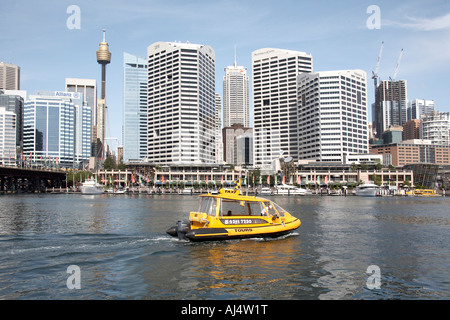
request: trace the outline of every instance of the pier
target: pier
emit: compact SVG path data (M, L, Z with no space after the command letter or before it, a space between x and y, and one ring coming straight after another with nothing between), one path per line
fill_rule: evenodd
M58 188L65 187L66 177L66 173L61 171L32 169L25 168L7 167L0 166L0 193L6 193L29 192L33 193L44 192L49 188Z

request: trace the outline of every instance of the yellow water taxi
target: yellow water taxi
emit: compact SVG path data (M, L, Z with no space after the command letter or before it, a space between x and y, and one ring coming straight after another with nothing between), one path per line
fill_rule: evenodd
M436 197L440 195L438 194L437 194L435 190L431 189L417 189L409 191L405 194L410 195L426 197Z
M200 195L200 203L198 211L190 212L189 220L182 221L178 221L176 225L168 229L167 233L172 236L185 240L196 241L238 239L247 238L272 238L282 236L290 233L299 227L301 223L299 219L293 216L278 205L272 201L266 199L253 196L244 196L240 190L238 188L230 190L222 188L218 194L206 194Z

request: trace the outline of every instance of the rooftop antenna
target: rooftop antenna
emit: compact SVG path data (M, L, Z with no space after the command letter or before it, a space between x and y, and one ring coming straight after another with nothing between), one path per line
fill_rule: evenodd
M236 44L234 47L235 51L234 49L235 53L234 55L235 55L234 67L237 67L236 50Z

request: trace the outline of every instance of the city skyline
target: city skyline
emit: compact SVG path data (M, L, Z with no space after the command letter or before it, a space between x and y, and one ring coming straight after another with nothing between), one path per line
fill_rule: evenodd
M386 80L393 74L401 49L405 51L396 79L408 81L408 99L426 99L435 101L435 109L443 112L450 111L450 103L447 92L450 63L450 44L443 40L450 34L450 2L436 1L379 1L375 3L367 1L347 1L340 3L321 1L310 3L291 1L272 2L268 1L207 1L184 2L138 1L123 3L117 1L101 2L90 2L86 1L30 4L19 1L4 4L2 8L4 18L0 21L0 61L17 65L21 68L21 88L31 95L40 90L64 90L65 78L97 79L98 85L101 81L101 67L96 63L95 52L103 29L107 29L111 54L116 57L108 67L108 80L106 90L108 113L106 137L117 137L122 145L123 97L123 53L128 52L134 55L145 57L147 46L158 41L175 41L199 43L212 47L216 54L216 91L222 96L223 69L233 63L235 45L238 63L247 68L251 75L251 52L266 47L307 52L314 56L314 72L343 69L363 69L368 75L368 108L374 101L374 85L369 79L376 65L381 42L385 43L379 71L380 80ZM368 24L373 15L368 9L374 3L380 10L380 28L371 29ZM71 18L78 12L69 10L74 4L79 10L79 24L70 29ZM250 125L253 126L253 101L250 101ZM250 86L250 100L254 90ZM369 122L374 119L370 113Z

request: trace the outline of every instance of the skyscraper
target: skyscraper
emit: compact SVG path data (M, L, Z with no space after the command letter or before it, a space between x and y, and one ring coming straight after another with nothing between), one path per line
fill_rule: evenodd
M407 95L407 89L406 80L400 80L396 81L390 80L383 80L378 86L376 90L375 101L373 112L374 128L377 138L381 138L381 134L392 125L398 125L402 126L407 120L407 106L408 102Z
M87 105L91 113L90 117L92 120L90 131L91 142L90 151L89 150L90 156L95 157L97 129L96 124L97 102L97 80L93 79L65 78L65 88L66 92L76 92L81 93L84 100L82 104Z
M123 58L123 82L124 86L123 91L123 160L125 163L131 159L141 159L147 157L147 66L147 61L143 58L128 53L124 53Z
M222 130L222 100L219 94L217 92L216 95L216 111L215 130L216 138L216 163L221 164L224 162L223 155L223 151Z
M214 163L216 159L215 125L216 119L215 62L215 53L212 48L206 45L174 42L156 42L148 47L147 51L148 65L148 158L150 162L162 164L175 163Z
M252 53L253 110L254 120L253 142L254 146L254 165L269 168L274 160L278 158L281 152L298 160L298 118L296 85L298 73L309 73L313 71L313 60L312 55L297 51L267 48L257 50Z
M236 60L233 66L228 66L225 70L225 74L223 78L223 97L224 105L223 109L224 127L228 127L234 124L241 124L249 128L249 78L246 73L247 69L242 66L238 66Z
M0 89L7 90L20 90L20 67L15 65L2 62L0 62Z
M331 71L303 74L298 77L299 130L299 159L311 159L326 162L345 162L348 154L368 153L368 125L367 102L367 87L366 72L361 70L342 70L338 71Z

